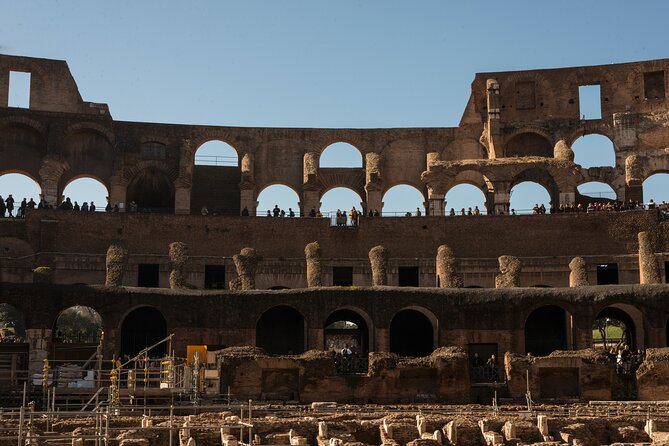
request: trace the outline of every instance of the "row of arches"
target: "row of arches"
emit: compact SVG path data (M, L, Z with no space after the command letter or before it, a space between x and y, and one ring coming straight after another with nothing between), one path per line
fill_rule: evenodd
M420 209L424 213L425 193L409 185L396 185L387 190L383 196L383 215L400 215ZM166 177L162 183L155 178L139 178L135 183L131 183L129 201L153 203L156 208L168 208L173 206L173 189L169 185L169 181ZM109 193L105 185L97 179L89 177L82 177L73 180L65 186L62 195L81 205L85 202L89 205L93 202L100 211L106 206ZM258 215L264 215L276 205L285 210L291 209L300 216L300 197L290 186L275 184L265 188L258 195ZM450 189L446 195L446 207L459 213L461 209L477 208L484 214L487 210L487 197L479 188L471 184L461 183ZM510 208L520 211L531 209L534 204L543 204L547 207L551 200L549 192L542 185L529 181L525 181L513 186L510 201ZM38 203L41 192L39 184L33 179L21 173L8 173L0 176L0 195L13 194L15 200L32 199ZM325 192L321 199L321 212L333 212L338 209L347 210L354 206L359 210L363 198L354 190L343 187L336 187ZM669 174L660 173L650 176L643 184L644 196L657 202L669 201ZM594 181L577 186L579 194L597 200L601 199L612 200L618 199L616 192L608 184Z

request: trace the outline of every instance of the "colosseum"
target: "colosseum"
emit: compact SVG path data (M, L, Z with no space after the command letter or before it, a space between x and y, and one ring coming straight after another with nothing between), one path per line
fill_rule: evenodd
M650 175L669 172L669 59L610 65L476 74L458 127L365 129L261 128L162 124L114 120L107 105L83 101L66 61L0 55L0 174L21 173L40 185L39 205L22 207L22 218L0 218L0 393L2 444L50 444L100 444L145 445L352 445L419 446L541 444L669 444L669 431L669 309L669 207L644 197L642 184ZM62 203L67 184L84 177L97 180L107 188L109 204L105 212L74 212ZM299 218L257 218L259 193L274 184L289 186L299 197ZM574 162L573 143L588 134L609 138L615 150L615 166L585 168ZM335 187L346 187L361 196L360 214L343 226L321 214L322 196ZM382 216L385 192L399 184L416 187L425 201L420 214L410 218ZM510 205L511 188L527 180L543 186L550 196L550 211L518 216ZM473 184L485 194L485 215L463 216L449 214L446 193L459 184ZM362 168L320 167L320 154L333 143L349 143L362 154ZM233 166L197 165L194 156L202 145L215 139L233 146L239 159ZM31 73L29 107L8 107L10 72ZM589 119L579 111L579 87L596 85L600 93L601 117ZM590 182L607 183L616 195L592 208L577 187Z

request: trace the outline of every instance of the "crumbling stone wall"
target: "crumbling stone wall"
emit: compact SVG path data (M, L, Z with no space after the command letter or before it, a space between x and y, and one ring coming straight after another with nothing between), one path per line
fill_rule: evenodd
M372 248L369 252L369 256L372 272L372 286L384 286L388 285L387 271L388 267L389 252L384 246L379 245Z
M442 288L459 288L463 286L463 281L462 276L456 274L456 263L454 254L450 247L446 245L442 245L438 248L436 260L436 273L439 280L439 286Z
M574 160L574 152L569 146L564 139L560 139L556 144L554 148L554 158L563 160L572 161Z
M581 257L574 257L569 264L570 271L569 280L569 286L572 287L588 286L589 284L586 268L586 264L585 260Z
M117 242L110 245L107 251L106 258L106 267L105 286L122 286L124 273L128 260L128 250L125 244L121 242Z
M255 249L247 247L241 250L240 253L233 256L233 260L239 277L229 282L229 288L232 290L251 290L255 289L255 277L257 266L259 259Z
M521 261L517 257L504 255L498 258L500 274L496 276L495 281L496 288L511 288L520 286Z
M652 235L646 231L638 232L639 252L639 262L640 284L655 284L662 283L658 261L654 251L653 244Z
M169 257L172 268L169 278L170 289L180 289L189 288L185 279L188 260L188 245L182 242L174 242L169 245Z
M321 248L319 242L313 242L306 245L305 250L307 269L306 276L307 274L307 288L323 286L322 279L321 252Z

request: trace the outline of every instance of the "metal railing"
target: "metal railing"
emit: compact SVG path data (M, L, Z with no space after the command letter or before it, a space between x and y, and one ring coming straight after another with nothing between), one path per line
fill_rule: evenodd
M238 157L234 156L219 156L199 155L195 155L195 165L219 166L238 167Z
M337 375L341 375L368 374L368 356L362 356L352 355L346 356L339 354L335 360L336 369Z

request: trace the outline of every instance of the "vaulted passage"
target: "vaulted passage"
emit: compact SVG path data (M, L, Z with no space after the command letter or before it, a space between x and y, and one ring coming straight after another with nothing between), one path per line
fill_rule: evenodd
M402 356L410 356L414 357L430 355L433 351L434 347L434 328L428 318L422 313L416 310L406 309L397 313L393 318L390 325L390 351L398 354Z
M367 354L369 350L368 342L369 336L368 328L364 318L354 311L346 309L336 311L329 316L325 325L325 350L339 352L347 345L356 354Z
M530 353L535 356L545 356L556 350L565 350L568 348L567 341L567 318L566 311L558 306L551 305L541 307L533 311L527 319L525 325L525 347L526 353Z
M304 352L304 317L296 310L287 306L278 306L268 310L261 316L256 325L256 346L262 348L271 354L299 354Z
M615 307L608 307L599 312L593 324L593 346L600 347L610 350L612 347L617 349L627 344L632 350L636 349L636 328L631 316L623 310Z
M167 212L174 208L174 188L172 182L165 173L158 169L154 168L147 168L138 173L129 184L127 190L127 199L128 203L135 201L141 211Z
M121 356L127 355L134 356L146 347L149 347L165 338L167 335L166 321L161 312L154 308L150 307L141 307L130 312L125 318L122 324L121 331ZM152 357L159 356L166 354L166 348L165 343L150 351L148 355Z

